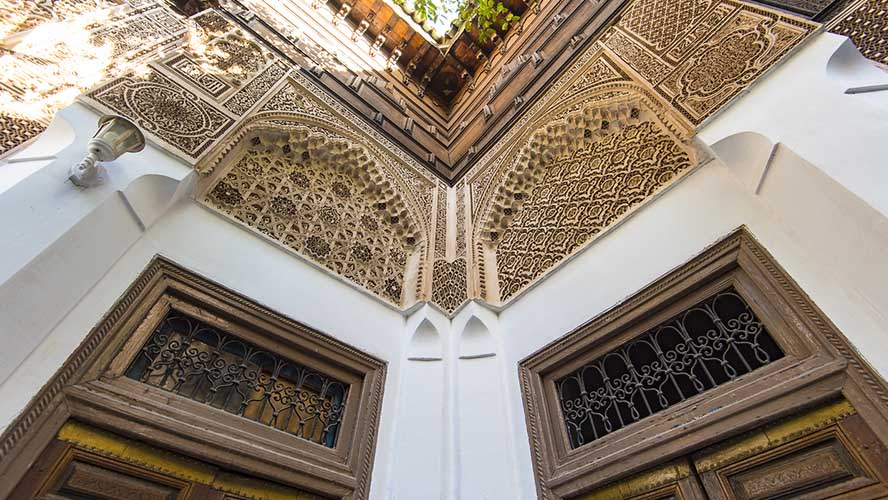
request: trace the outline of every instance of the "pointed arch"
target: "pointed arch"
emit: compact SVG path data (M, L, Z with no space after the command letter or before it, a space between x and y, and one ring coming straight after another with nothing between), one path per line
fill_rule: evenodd
M417 360L422 361L439 360L443 359L443 341L435 325L428 318L424 318L414 331L408 344L407 354L408 360Z
M198 199L206 206L269 238L398 307L413 301L419 273L414 269L427 239L424 219L414 204L405 199L405 192L394 183L377 151L354 135L331 125L292 114L274 112L250 121L197 169L203 174Z
M458 350L460 359L469 359L485 357L496 355L496 342L490 330L485 323L476 316L472 316L466 323L463 328L459 340L459 348Z
M632 82L620 81L596 86L577 92L531 122L524 133L504 152L502 165L487 193L482 196L478 220L474 227L474 236L481 258L477 260L478 273L485 276L488 301L506 302L525 289L551 269L622 219L665 186L697 165L697 155L691 144L692 131L684 120L644 89Z

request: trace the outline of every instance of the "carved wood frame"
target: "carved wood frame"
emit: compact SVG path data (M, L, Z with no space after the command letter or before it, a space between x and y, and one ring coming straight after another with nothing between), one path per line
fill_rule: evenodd
M848 341L756 240L744 225L687 263L652 283L618 306L602 314L519 362L519 375L538 493L541 500L569 498L699 449L782 416L793 414L807 407L841 395L849 401L882 442L888 442L888 386L856 352ZM742 295L784 351L785 357L742 377L609 434L586 446L570 449L557 400L554 379L638 335L709 296L731 286Z
M334 498L356 500L368 498L387 363L263 307L219 285L190 272L164 257L157 256L4 433L0 437L0 497L6 497L66 421L74 419L177 453L242 472ZM175 308L223 330L278 351L300 363L324 371L349 384L349 400L335 448L330 448L127 378L121 375L138 348L132 347L149 334L170 308Z

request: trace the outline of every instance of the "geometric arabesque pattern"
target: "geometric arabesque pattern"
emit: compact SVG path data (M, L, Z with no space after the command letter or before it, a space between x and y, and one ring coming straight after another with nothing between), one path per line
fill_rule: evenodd
M605 137L588 147L575 149L553 159L544 166L544 172L539 182L528 194L528 199L514 217L496 247L496 258L501 300L507 300L582 246L691 166L690 158L683 148L651 121L627 125L621 130Z
M731 0L635 0L617 23L602 36L604 43L644 78L651 87L673 105L693 124L699 124L741 91L817 28L816 24L769 9Z
M232 167L210 189L204 200L206 204L372 292L390 303L401 306L406 262L409 255L418 249L420 235L409 215L399 209L404 205L380 178L376 164L364 149L331 132L317 127L297 126L287 131L275 130L254 132L245 139L249 145Z
M391 137L366 124L344 104L213 10L192 17L191 37L140 72L108 82L89 93L88 103L125 115L144 128L150 138L173 149L201 173L201 202L399 307L409 307L417 300L431 300L450 313L467 300L478 297L500 304L512 299L698 162L691 144L694 130L808 36L817 25L791 15L733 0L635 0L602 35L565 67L563 71L467 172L456 192L431 178Z
M837 18L837 22L831 27L830 31L850 37L863 56L884 65L888 65L888 0L859 0L854 2Z

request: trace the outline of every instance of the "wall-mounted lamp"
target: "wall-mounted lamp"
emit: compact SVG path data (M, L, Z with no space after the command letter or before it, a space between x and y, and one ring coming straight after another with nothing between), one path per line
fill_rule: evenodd
M145 145L145 139L141 131L129 120L120 116L106 115L100 118L98 123L99 129L88 144L88 155L80 162L72 166L69 172L69 179L78 187L92 187L103 183L102 175L103 169L97 162L113 161L125 153L141 151Z

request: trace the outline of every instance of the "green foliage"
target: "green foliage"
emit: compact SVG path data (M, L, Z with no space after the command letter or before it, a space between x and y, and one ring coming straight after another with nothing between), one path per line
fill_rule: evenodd
M501 1L495 0L412 0L412 6L420 19L434 22L438 21L440 14L455 15L455 23L460 27L470 31L477 29L480 41L484 42L490 39L497 31L506 32L513 25L517 23L520 17L512 13ZM395 0L397 4L402 4L405 0Z

